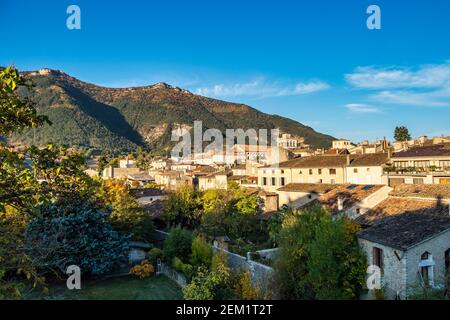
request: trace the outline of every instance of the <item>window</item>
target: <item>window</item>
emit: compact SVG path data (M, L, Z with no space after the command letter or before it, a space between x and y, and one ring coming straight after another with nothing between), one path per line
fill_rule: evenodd
M424 182L423 178L413 178L413 184L420 185L420 184L424 184Z
M360 208L356 208L356 214L360 215L361 213L361 209Z
M336 175L336 169L329 169L329 174L332 175Z
M427 286L433 286L433 276L434 278L433 270L434 262L432 256L429 252L426 252L421 255L421 260L419 264L420 270L420 274L423 284Z
M280 180L281 186L285 186L285 179L283 176Z
M318 179L318 183L322 184L323 182L323 180L322 179Z
M318 174L322 174L322 169L318 169Z
M366 171L369 172L370 172L370 168L367 168Z
M354 168L353 171L354 173L358 173L358 169L356 168Z
M267 184L267 177L263 177L263 185L266 186Z
M378 266L382 271L383 269L383 250L377 247L373 247L373 265Z
M274 186L276 185L276 179L277 178L273 177L271 179L271 185Z
M300 176L302 173L301 169L299 172Z
M313 175L313 169L309 169L309 175Z
M281 174L284 174L284 170L281 170Z

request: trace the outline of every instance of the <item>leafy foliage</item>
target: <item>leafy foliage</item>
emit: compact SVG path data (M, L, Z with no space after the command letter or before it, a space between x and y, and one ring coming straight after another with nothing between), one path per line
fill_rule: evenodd
M25 234L25 243L28 254L35 265L45 272L52 271L57 274L65 274L67 267L71 265L76 265L80 267L83 273L90 275L100 275L109 272L128 256L128 238L121 235L114 230L108 221L109 213L102 210L92 203L86 203L78 206L49 205L40 208L41 215L37 216L28 224Z
M183 290L184 299L189 300L220 300L231 299L234 295L231 286L231 270L228 264L226 256L222 253L213 256L211 271L203 267L202 266L192 280Z
M191 256L190 261L192 265L197 266L204 266L208 267L212 264L213 251L210 245L206 242L204 238L200 236L198 236L193 240L191 248Z
M130 273L132 275L140 279L144 279L149 277L153 275L154 273L154 268L152 264L147 260L144 260L139 264L131 268Z
M29 98L19 96L17 89L21 86L25 86L29 89L31 89L31 83L21 78L18 71L10 66L5 69L0 71L0 135L8 135L14 132L21 131L26 128L35 128L49 122L48 118L42 115L38 115L33 103Z
M366 269L366 261L364 256L361 252L357 242L356 235L358 228L353 222L343 217L332 217L328 211L320 207L316 207L299 213L295 218L290 218L285 221L283 229L279 239L280 251L275 263L277 281L281 298L288 299L354 299L358 298L364 282Z
M409 131L406 126L395 127L394 138L397 141L402 141L400 142L411 140L411 135L410 137Z
M167 200L165 201L163 218L169 226L175 226L180 224L184 226L192 227L197 226L200 214L199 193L191 187L186 186L178 189L174 192L170 194Z
M154 230L152 218L137 201L135 198L130 195L128 186L123 181L117 180L107 180L101 182L101 186L97 195L99 201L112 209L112 213L109 219L116 230L126 234L131 234L133 239L139 241L151 241Z
M237 275L237 279L235 284L234 289L239 298L243 300L257 300L262 299L263 296L260 288L254 285L253 285L250 272L246 271L247 272L241 272Z
M176 227L171 229L168 238L164 242L163 250L166 261L172 261L176 256L183 261L188 261L191 253L191 249L193 238L192 232L182 228L180 225Z

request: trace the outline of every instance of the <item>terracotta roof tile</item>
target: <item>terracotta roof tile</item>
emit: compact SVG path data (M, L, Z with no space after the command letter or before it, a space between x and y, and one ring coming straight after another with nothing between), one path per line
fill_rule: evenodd
M402 184L395 187L393 191L391 191L390 195L400 197L411 197L422 198L445 199L450 199L450 185L426 184L419 185L407 184Z

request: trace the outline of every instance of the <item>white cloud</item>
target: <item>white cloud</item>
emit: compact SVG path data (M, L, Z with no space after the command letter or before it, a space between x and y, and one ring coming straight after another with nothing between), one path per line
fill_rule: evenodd
M277 82L270 82L263 78L258 78L249 82L229 84L218 84L208 87L201 87L194 90L195 93L206 96L217 97L234 97L243 96L263 98L268 97L276 97L300 95L313 93L325 90L331 87L326 83L321 81L301 82L297 83L294 85L284 85Z
M395 67L388 68L364 67L357 67L354 73L345 75L347 82L355 88L376 91L369 96L369 99L378 103L430 107L446 107L450 106L450 61L446 61L444 64L426 65L417 68Z
M370 105L364 104L360 104L355 103L351 104L348 104L344 106L350 111L356 113L381 113L381 110L378 108L374 107Z
M370 96L370 99L383 103L403 105L417 106L422 107L446 107L450 106L450 92L443 91L421 92L417 92L409 90L400 90L395 91L382 91L377 93Z
M377 68L369 66L356 68L355 72L350 74L346 74L345 77L348 83L357 88L368 89L390 89L413 88L438 88L447 87L450 83L450 62L445 62L447 63L436 65L426 65L414 70L410 68L401 67L381 68Z

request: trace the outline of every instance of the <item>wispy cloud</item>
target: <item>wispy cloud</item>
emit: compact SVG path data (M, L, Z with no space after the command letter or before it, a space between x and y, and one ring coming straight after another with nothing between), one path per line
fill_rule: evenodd
M351 112L356 113L379 113L383 112L378 108L370 105L365 104L361 104L353 103L352 104L348 104L344 106Z
M377 68L369 66L367 67L358 67L353 73L344 75L348 83L357 88L368 89L391 89L414 88L438 88L447 87L450 83L450 62L445 62L447 63L436 65L426 65L414 70L410 68L401 67Z
M446 107L450 106L450 92L443 90L428 92L417 92L410 90L402 90L400 91L382 91L375 94L370 95L369 97L371 100L383 103L402 105L406 105L424 107Z
M282 84L278 82L269 81L263 78L258 78L248 82L238 83L217 84L207 87L202 87L194 89L195 93L206 96L223 98L226 97L237 97L242 96L262 98L271 97L276 97L291 96L309 94L325 90L331 86L322 81L301 82L294 84Z
M346 80L353 88L375 91L377 92L369 94L369 99L378 103L404 105L431 107L443 107L450 106L450 60L442 64L426 65L416 68L398 67L382 68L378 68L370 66L366 67L357 67L353 73L345 75Z

